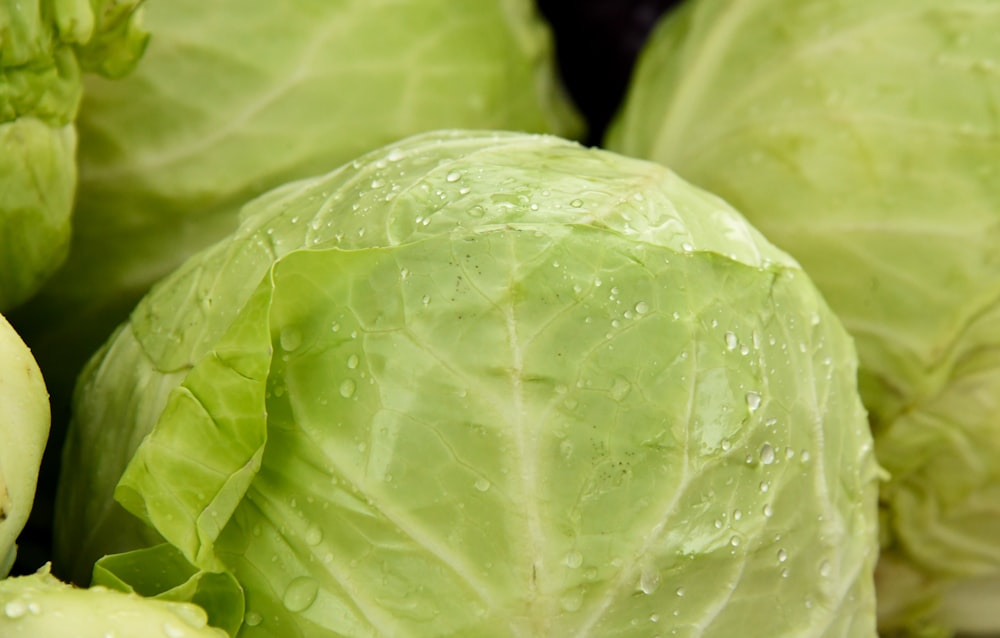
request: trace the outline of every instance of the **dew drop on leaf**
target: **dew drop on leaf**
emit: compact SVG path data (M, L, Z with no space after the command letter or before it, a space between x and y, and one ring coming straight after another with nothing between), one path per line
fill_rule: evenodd
M301 332L297 329L292 327L287 327L281 330L279 338L280 344L283 350L290 352L295 350L301 346L302 340Z
M308 526L305 532L305 540L308 545L313 546L319 545L323 539L323 529L318 525L314 523Z
M282 600L285 607L292 612L300 612L309 608L317 598L319 587L317 581L309 577L300 577L293 580L286 589Z
M650 569L646 570L643 570L640 576L638 587L640 591L645 594L650 595L656 592L660 584L660 575L658 571Z
M353 396L356 389L356 385L354 381L350 379L346 379L340 384L339 391L340 395L345 398L349 398Z
M565 611L571 612L579 610L582 606L583 602L584 594L581 589L574 589L562 595L560 599L560 606Z
M726 348L731 351L736 349L738 346L738 340L735 334L731 331L725 333L724 337Z
M572 551L567 553L563 561L566 566L572 568L578 568L582 566L583 560L583 555L578 551Z
M774 463L775 459L775 453L773 448L769 443L764 443L760 450L760 460L762 464L767 465Z
M21 601L15 600L6 603L4 606L4 615L11 619L16 619L24 616L27 612L27 606Z

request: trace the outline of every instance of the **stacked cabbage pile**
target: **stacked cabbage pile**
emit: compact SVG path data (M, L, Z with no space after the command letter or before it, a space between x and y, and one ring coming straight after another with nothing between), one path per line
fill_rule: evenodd
M688 0L666 15L645 46L620 111L608 131L570 102L556 73L552 29L531 0L148 1L0 0L0 313L0 422L0 636L220 637L439 636L939 637L1000 632L1000 255L1000 71L1000 4L967 0Z

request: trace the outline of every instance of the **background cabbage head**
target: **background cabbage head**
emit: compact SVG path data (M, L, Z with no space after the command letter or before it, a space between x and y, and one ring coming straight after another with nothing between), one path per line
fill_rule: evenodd
M146 37L138 30L136 8L141 0L98 0L94 2L66 2L55 0L0 0L0 189L0 311L7 311L28 299L65 259L70 239L70 218L77 179L75 156L78 141L74 124L81 98L83 71L93 71L116 77L129 70L142 51Z
M892 477L882 488L884 555L879 580L884 628L923 628L934 621L948 628L1000 631L1000 415L1000 132L998 74L1000 67L1000 4L961 0L798 1L780 0L694 0L664 21L647 46L624 109L607 141L611 149L664 162L685 177L731 201L774 242L797 257L856 340L861 364L860 387L871 417L879 460Z
M55 393L65 394L83 363L119 323L152 282L176 268L186 257L236 229L238 208L248 200L287 181L325 172L374 148L414 133L441 127L498 128L574 136L582 133L579 119L557 82L550 33L531 0L485 0L458 3L448 0L164 0L148 4L144 19L152 38L142 62L123 83L89 79L80 116L80 189L74 215L78 222L67 263L30 307L12 320L23 329L51 378Z
M0 578L6 576L15 560L15 541L25 525L31 510L42 455L49 432L50 416L47 393L41 373L29 350L7 321L0 314L0 443L0 541Z

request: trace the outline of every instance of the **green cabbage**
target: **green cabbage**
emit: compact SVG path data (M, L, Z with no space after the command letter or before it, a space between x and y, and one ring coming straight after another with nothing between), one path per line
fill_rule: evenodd
M798 265L767 242L728 205L658 166L547 136L457 131L421 135L373 152L331 173L277 188L244 207L240 228L158 283L85 369L78 390L57 503L57 552L60 563L82 581L98 558L97 579L129 584L171 567L184 583L200 574L230 574L246 597L240 637L338 635L599 636L874 636L877 467L856 383L854 346Z
M30 298L66 257L70 237L70 219L77 178L76 164L77 136L74 124L82 94L82 71L97 71L110 77L124 74L141 54L146 37L138 29L136 7L142 0L97 0L90 2L67 0L0 0L0 187L0 311L8 310Z
M0 580L0 634L6 638L228 638L223 630L208 626L206 611L189 603L153 600L100 587L85 589L75 588L53 577L46 566L34 574Z
M884 628L923 631L935 621L945 629L1000 630L1000 595L1000 577L1000 119L1000 3L965 0L794 1L786 0L695 0L663 22L643 54L623 110L608 139L610 149L660 161L738 207L771 240L798 259L857 342L861 370L860 386L874 431L878 459L892 477L882 488L884 555L878 582Z
M25 525L31 510L41 458L49 432L50 416L47 392L43 378L31 353L4 317L0 314L0 579L8 574L14 561L16 549L15 541Z
M77 223L68 261L29 309L17 317L60 391L154 281L174 269L188 256L234 230L239 209L247 200L287 181L322 173L367 151L412 134L440 127L494 128L579 135L580 122L557 82L550 34L529 0L282 0L165 0L147 5L145 22L153 37L141 65L122 83L89 78L80 116L80 191L74 215Z

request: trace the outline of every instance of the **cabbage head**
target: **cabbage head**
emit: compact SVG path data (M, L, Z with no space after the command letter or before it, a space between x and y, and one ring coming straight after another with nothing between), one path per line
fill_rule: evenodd
M83 579L97 558L96 577L128 584L144 560L196 574L231 574L246 598L240 636L649 636L874 636L877 466L856 383L854 346L797 263L771 245L722 200L689 185L662 167L552 137L512 133L453 131L423 134L373 152L326 175L287 184L246 205L239 229L158 283L87 367L79 383L58 501L58 551L64 566Z
M871 417L879 462L891 475L881 494L885 545L878 580L884 630L917 630L936 623L943 630L1000 631L1000 250L1000 38L1000 3L959 0L798 1L782 0L695 0L663 22L642 55L628 98L607 143L614 150L662 162L734 204L771 240L797 258L856 341L860 360L860 388Z
M88 589L76 588L52 576L47 565L34 574L0 580L0 635L9 638L226 638L228 634L221 629L209 626L206 612L193 603L153 600L131 593L123 593L99 586Z
M25 525L32 507L41 458L49 434L50 412L46 387L40 371L31 353L4 317L0 314L0 578L6 576L13 565L16 549L15 542Z
M493 128L578 135L582 124L557 81L550 32L530 0L281 0L166 0L146 5L145 23L152 36L142 62L124 82L88 78L80 116L80 191L74 214L77 224L67 262L32 305L12 321L26 332L60 392L152 283L179 265L186 257L233 231L240 205L283 182L325 172L368 151L408 135L441 127Z
M76 162L77 136L74 124L81 98L83 71L95 71L110 77L125 73L142 52L146 39L138 28L136 8L141 0L96 0L89 2L65 2L57 0L0 0L0 189L0 311L8 310L30 298L66 257L70 235L70 221L77 178Z

